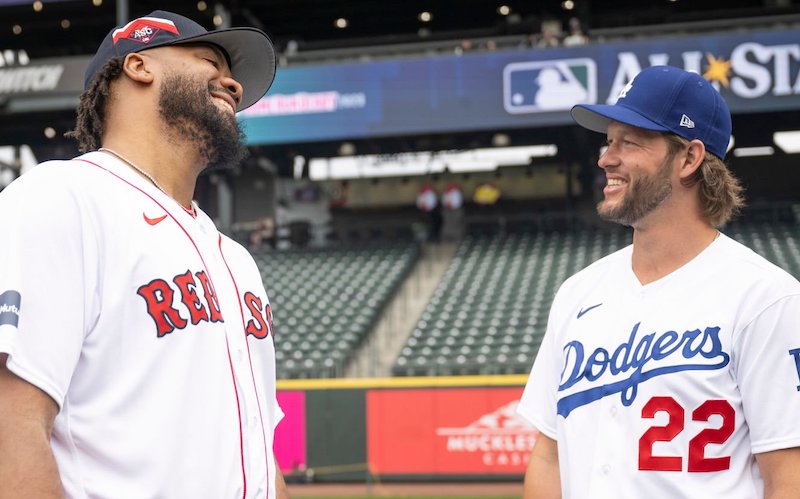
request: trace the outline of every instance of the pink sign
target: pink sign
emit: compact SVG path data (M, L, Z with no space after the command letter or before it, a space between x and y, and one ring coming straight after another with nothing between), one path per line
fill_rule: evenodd
M274 444L274 451L282 472L287 473L297 469L305 469L306 465L305 396L303 391L279 391L277 393L277 400L285 416L276 428Z

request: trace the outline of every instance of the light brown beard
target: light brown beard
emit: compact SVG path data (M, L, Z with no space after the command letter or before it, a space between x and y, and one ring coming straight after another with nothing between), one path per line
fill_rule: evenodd
M669 153L664 161L653 174L646 176L640 176L628 185L622 200L617 206L607 206L607 200L600 201L597 206L597 211L600 217L606 220L628 226L632 225L653 211L672 195L671 175L672 171L672 161L675 156Z

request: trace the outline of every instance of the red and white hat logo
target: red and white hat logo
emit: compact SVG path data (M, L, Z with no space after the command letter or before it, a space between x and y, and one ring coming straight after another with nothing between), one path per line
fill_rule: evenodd
M179 31L173 22L167 19L151 17L143 17L134 20L122 27L114 30L112 38L115 45L122 39L127 39L140 42L145 44L149 43L158 32L162 30L166 31L175 35L179 35Z

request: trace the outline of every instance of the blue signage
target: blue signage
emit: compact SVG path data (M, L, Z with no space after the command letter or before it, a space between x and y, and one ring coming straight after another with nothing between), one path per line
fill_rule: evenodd
M281 68L269 93L254 106L240 114L249 144L273 144L545 126L570 124L569 109L576 103L613 103L625 84L645 66L667 64L702 73L725 97L733 113L742 113L800 109L800 29L707 36L679 37L551 49L525 49L446 56Z

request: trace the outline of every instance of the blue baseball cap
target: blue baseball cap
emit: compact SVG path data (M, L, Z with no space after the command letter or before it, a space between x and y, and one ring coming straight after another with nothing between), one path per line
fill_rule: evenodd
M579 104L572 108L571 115L578 125L597 132L606 133L609 123L613 121L648 130L673 133L688 140L697 139L704 143L707 150L719 158L724 158L731 136L731 118L728 106L717 90L700 75L670 66L653 66L643 70L626 85L614 105L591 105Z
M144 17L140 17L113 29L107 34L87 68L85 74L85 88L88 88L95 75L106 62L115 57L123 57L128 54L158 47L184 44L207 43L218 46L226 55L232 75L243 87L243 96L236 111L241 111L258 101L267 91L274 80L276 69L276 55L270 39L262 30L249 27L232 28L216 30L210 32L197 23L181 15L161 10L156 10Z

